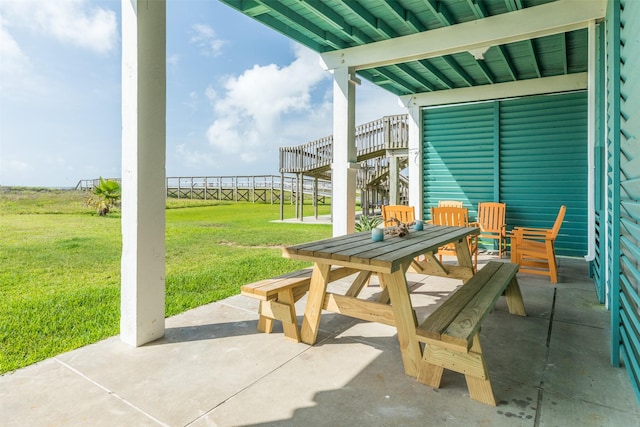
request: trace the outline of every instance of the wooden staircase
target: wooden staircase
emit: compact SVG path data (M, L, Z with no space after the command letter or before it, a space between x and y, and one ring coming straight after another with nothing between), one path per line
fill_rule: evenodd
M390 157L398 157L398 170L404 169L408 163L408 115L395 115L386 117L358 126L355 133L357 160L360 166L357 176L357 185L360 191L361 203L363 212L367 213L372 211L381 204L388 203L389 197L390 169ZM280 148L280 173L293 173L325 180L331 180L331 166L333 155L333 136L328 136L300 145ZM406 203L408 188L408 179L400 174L399 178L401 203Z

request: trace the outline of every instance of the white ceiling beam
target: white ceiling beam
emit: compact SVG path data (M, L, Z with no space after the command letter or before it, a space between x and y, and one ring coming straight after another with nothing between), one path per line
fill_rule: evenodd
M525 40L586 28L591 20L599 20L605 17L607 0L559 0L555 2L432 30L368 44L324 53L321 57L326 69L349 67L359 70L435 57Z
M587 89L588 83L588 72L565 75L532 79L514 82L510 82L431 92L403 96L399 97L402 104L408 108L444 105L492 100L543 94L548 94Z

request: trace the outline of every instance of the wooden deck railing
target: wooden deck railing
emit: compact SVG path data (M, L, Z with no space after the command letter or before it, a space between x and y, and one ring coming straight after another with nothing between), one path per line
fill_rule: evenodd
M386 117L358 126L355 133L357 156L358 163L376 157L384 157L386 150L395 150L408 149L408 142L407 115L395 115ZM311 175L328 171L331 165L332 157L333 136L328 136L300 145L280 148L280 173L307 173Z
M166 191L167 197L183 199L201 199L274 203L279 200L281 192L288 193L288 197L293 201L301 191L306 197L314 195L323 201L327 197L331 197L331 181L311 178L305 178L301 181L299 177L271 175L254 175L252 176L210 176L188 177L166 177ZM91 191L95 186L99 185L99 179L82 179L76 186L77 190ZM122 182L120 178L107 178L118 182Z

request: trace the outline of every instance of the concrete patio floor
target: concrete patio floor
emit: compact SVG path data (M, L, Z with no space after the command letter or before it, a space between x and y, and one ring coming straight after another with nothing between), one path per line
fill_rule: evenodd
M0 377L0 426L440 426L640 426L640 409L625 369L609 366L609 312L598 303L585 261L560 257L560 284L553 286L543 277L520 274L519 278L528 317L510 316L502 299L484 323L481 335L498 404L497 408L470 400L463 375L445 371L441 389L435 390L404 374L394 328L324 312L317 344L313 347L284 339L278 324L272 334L256 333L257 301L239 295L166 319L166 337L140 348L128 347L115 337L60 355ZM420 321L460 282L409 274L412 297ZM380 290L375 278L365 291L372 297ZM298 313L303 313L304 299L298 303ZM334 287L347 287L345 282L335 282ZM482 255L481 265L490 258Z

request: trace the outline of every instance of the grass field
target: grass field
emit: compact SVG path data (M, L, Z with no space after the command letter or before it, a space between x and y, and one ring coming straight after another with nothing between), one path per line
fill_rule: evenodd
M82 203L87 194L82 192L0 188L0 373L4 373L119 333L121 230L119 211L100 218ZM280 246L329 237L332 229L329 225L276 223L270 221L279 219L279 205L201 201L168 200L166 214L166 315L171 316L192 308L236 294L242 284L297 269L308 264L283 258ZM285 217L294 217L293 207L287 204ZM321 206L321 213L329 213L329 206Z

